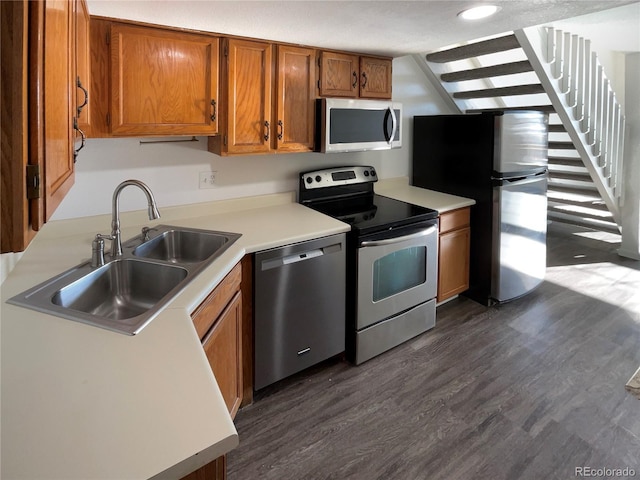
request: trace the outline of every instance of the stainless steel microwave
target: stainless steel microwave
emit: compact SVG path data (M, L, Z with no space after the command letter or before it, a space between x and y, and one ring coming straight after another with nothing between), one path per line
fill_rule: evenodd
M401 147L402 117L402 105L396 102L379 100L342 99L334 98L317 99L316 111L317 119L316 150L325 153L330 153L371 150L382 150Z

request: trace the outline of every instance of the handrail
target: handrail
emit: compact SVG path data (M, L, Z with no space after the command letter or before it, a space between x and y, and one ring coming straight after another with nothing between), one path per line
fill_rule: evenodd
M597 56L589 40L551 27L532 27L514 32L546 91L556 112L561 119L571 139L615 221L619 224L623 190L622 166L624 149L625 117Z
M590 40L550 27L545 27L547 48L543 49L546 54L545 60L551 67L552 76L560 83L560 91L565 97L565 105L572 110L573 120L578 121L580 131L586 135L587 143L603 176L606 180L617 205L621 204L622 163L623 159L625 119L620 105L596 53L591 51L591 44Z

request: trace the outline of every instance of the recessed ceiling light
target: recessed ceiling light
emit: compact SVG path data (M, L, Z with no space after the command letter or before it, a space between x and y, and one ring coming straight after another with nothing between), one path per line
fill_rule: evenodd
M500 10L500 7L493 5L480 5L482 6L473 7L469 9L463 11L458 14L458 16L466 20L475 20L485 18L494 14Z

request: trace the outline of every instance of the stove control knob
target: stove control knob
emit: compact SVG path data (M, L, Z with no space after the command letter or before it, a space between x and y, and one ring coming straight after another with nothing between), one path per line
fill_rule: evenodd
M315 178L316 182L320 182L321 180L321 176L319 175L318 174Z
M373 168L370 172L371 176L374 177L376 176L376 172Z
M313 180L311 177L307 177L306 180L306 182L310 184L311 182L312 184Z
M369 176L369 171L364 170L366 171L364 171L364 176L367 177Z

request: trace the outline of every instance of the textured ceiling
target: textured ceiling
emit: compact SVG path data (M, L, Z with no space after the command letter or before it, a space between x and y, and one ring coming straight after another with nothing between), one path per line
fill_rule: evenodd
M522 28L580 16L634 3L635 15L621 20L631 31L631 44L638 43L640 16L639 2L626 0L505 0L476 2L471 0L383 1L226 1L204 0L88 0L89 11L93 15L121 18L151 23L335 49L393 56L427 52L446 46ZM471 23L458 18L457 13L477 3L494 3L502 8L495 17Z

